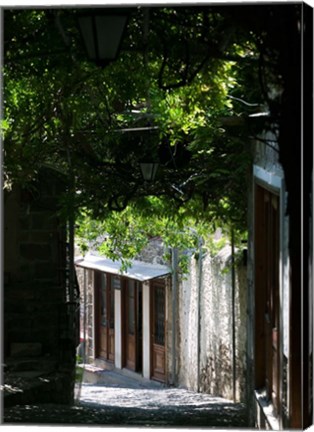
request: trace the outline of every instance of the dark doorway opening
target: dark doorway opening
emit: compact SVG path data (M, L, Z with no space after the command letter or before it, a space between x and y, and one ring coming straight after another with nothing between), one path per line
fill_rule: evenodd
M125 279L123 285L123 296L122 305L123 309L122 314L123 319L122 323L123 329L123 362L125 367L136 372L142 372L143 345L142 332L142 322L143 318L142 307L142 284L137 281L129 279Z

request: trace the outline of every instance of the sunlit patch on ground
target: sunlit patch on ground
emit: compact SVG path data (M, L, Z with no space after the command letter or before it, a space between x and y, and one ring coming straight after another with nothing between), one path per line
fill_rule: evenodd
M23 389L10 385L6 384L0 386L0 390L4 392L11 393L16 393L23 392Z

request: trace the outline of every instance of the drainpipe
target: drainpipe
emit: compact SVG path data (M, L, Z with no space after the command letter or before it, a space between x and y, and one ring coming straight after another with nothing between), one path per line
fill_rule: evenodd
M172 248L172 385L176 385L176 329L177 331L176 324L176 303L177 283L177 276L178 256L178 252L177 248Z
M201 346L200 342L201 330L201 299L202 277L202 250L203 242L201 237L199 237L198 240L199 256L198 260L199 268L199 273L198 294L198 319L197 340L197 392L200 392L200 356Z
M231 258L232 270L231 268L232 276L232 357L233 385L233 397L234 403L236 400L236 341L235 318L235 288L236 290L235 283L235 248L234 231L232 227L231 234Z

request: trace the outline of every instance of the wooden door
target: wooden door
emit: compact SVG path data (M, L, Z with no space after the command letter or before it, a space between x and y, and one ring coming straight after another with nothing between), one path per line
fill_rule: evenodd
M118 276L108 275L110 280L110 284L108 284L108 286L110 285L110 289L108 293L109 298L108 302L110 302L110 311L108 331L109 345L109 360L110 360L114 361L115 353L115 327L114 323L115 319L115 304L114 297L115 289L120 290L121 288L121 278Z
M151 344L151 377L156 380L163 382L165 382L166 374L166 356L165 341L166 337L165 332L165 284L163 280L153 280L151 283L151 327L152 331Z
M114 289L112 283L111 276L100 272L95 272L95 289L96 299L95 297L96 317L96 351L97 357L100 357L106 360L114 361Z
M134 280L126 279L124 285L124 359L125 357L124 363L127 368L138 372L142 370L142 287L140 283Z
M276 413L279 413L279 405L280 383L279 379L280 363L280 352L279 329L279 315L280 311L279 292L279 200L278 196L271 194L269 198L270 214L269 221L269 243L270 247L269 260L269 267L270 271L268 277L269 281L268 282L269 287L268 292L268 303L267 307L271 318L271 363L271 379L272 383L270 396L273 402Z
M280 315L279 290L279 197L275 194L258 185L256 185L255 222L255 327L256 335L255 356L256 386L259 387L265 386L267 397L272 402L276 413L279 413L280 407L280 389L279 385L280 381L280 336L279 319Z

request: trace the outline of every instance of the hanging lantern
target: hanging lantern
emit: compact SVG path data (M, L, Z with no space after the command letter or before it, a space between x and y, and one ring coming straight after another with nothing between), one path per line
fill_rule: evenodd
M157 171L159 164L160 163L154 162L141 162L140 165L142 175L145 181L149 181L150 182L154 181Z
M121 44L124 31L128 20L129 10L124 8L105 8L97 9L85 10L80 13L78 17L78 24L88 57L92 61L97 65L101 67L105 66L117 58Z

